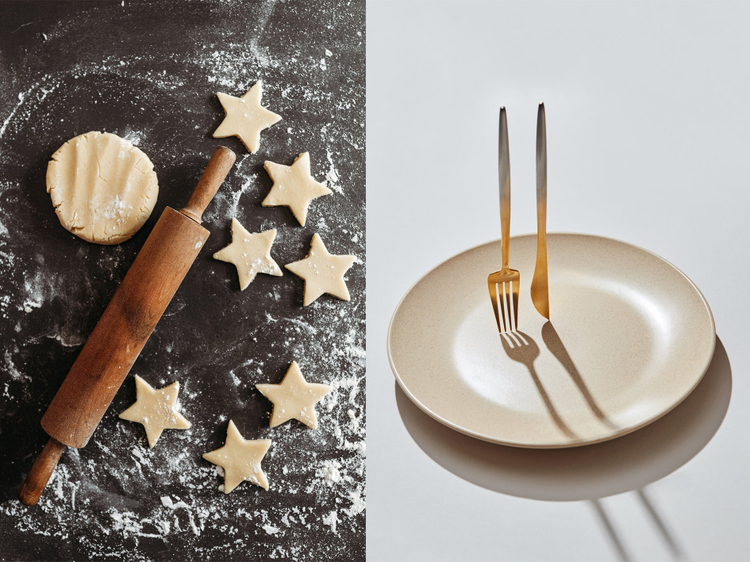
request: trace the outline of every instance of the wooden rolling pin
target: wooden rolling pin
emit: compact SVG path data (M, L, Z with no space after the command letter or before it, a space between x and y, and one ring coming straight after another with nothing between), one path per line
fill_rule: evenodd
M208 237L210 233L200 225L202 215L234 163L236 156L229 148L221 147L214 152L187 206L178 212L169 207L165 209L80 353L41 421L42 427L51 437L18 491L20 501L28 505L36 505L66 447L80 448L86 445L122 383Z

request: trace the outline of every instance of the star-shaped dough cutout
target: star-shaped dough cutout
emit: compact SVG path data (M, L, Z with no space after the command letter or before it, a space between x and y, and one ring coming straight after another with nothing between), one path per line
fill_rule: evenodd
M226 117L213 134L213 138L223 138L231 136L237 136L252 154L259 149L261 131L282 120L280 116L261 106L262 88L262 82L258 81L243 97L238 98L222 93L217 93L218 98L226 113Z
M269 427L275 427L295 418L313 429L317 429L317 419L314 407L317 402L331 391L332 387L326 384L309 383L305 380L297 363L293 361L284 378L280 384L257 384L256 388L274 404Z
M305 259L288 264L284 267L305 280L305 285L303 305L305 306L313 302L325 292L346 301L351 299L344 278L344 274L353 264L356 258L351 255L333 255L328 252L320 236L316 232L313 236L309 253Z
M270 254L270 250L277 233L276 229L269 230L254 234L249 233L240 223L237 219L233 218L231 224L232 243L213 255L217 260L233 263L237 269L241 290L245 289L255 278L258 273L262 273L275 276L283 276L282 271Z
M267 439L255 440L247 440L243 438L233 421L229 421L225 446L204 454L203 458L210 462L223 468L225 474L224 493L228 494L243 481L248 481L267 490L269 486L267 478L261 467L261 462L271 444L271 440Z
M176 409L177 398L179 391L179 382L175 382L161 389L156 390L140 377L135 375L137 399L135 403L118 416L122 419L142 424L145 428L149 445L152 449L165 429L189 429L191 425Z
M262 203L263 206L288 206L299 223L303 226L305 225L308 207L312 200L333 193L330 189L312 178L310 168L310 154L306 152L299 156L290 167L268 161L264 162L264 167L273 181L273 186Z

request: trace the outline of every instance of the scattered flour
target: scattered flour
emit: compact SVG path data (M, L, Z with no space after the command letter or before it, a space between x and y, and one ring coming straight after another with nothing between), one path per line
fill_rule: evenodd
M280 530L279 528L269 524L267 524L262 526L262 527L266 532L266 533L270 535L274 535L279 534Z
M325 460L320 468L317 470L316 475L324 481L327 486L333 486L341 481L341 475L339 469L341 465L337 460Z
M323 516L322 521L324 525L328 526L333 533L337 533L337 527L339 522L338 513L335 511L330 511L327 515Z

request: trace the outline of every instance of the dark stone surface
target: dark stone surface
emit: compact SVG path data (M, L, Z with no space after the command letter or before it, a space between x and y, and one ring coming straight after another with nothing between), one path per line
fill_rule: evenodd
M365 543L364 485L365 191L365 73L364 0L302 2L166 1L146 2L7 2L0 5L0 332L3 345L0 369L0 557L7 560L56 559L230 559L363 560ZM87 447L66 452L39 506L26 508L15 499L20 483L47 440L39 420L164 207L184 206L212 151L222 143L238 152L238 162L203 219L212 234ZM53 152L68 139L91 130L110 131L133 141L153 160L160 183L160 196L150 220L133 239L115 247L84 242L61 228L45 188L46 165ZM242 293L233 267L210 256L230 241L229 220L235 215L250 232L278 228L272 254L280 266L306 256L313 233L319 232L331 253L356 255L359 259L346 276L352 299L346 303L327 295L302 308L303 281L285 270L283 278L261 275ZM316 432L295 421L270 430L271 404L255 390L255 383L280 381L292 359L297 361L310 382L331 382L336 390L318 406L320 427ZM228 496L217 490L223 480L200 455L223 444L229 418L247 439L270 438L274 442L263 464L272 487L268 492L245 482ZM272 185L262 166L266 159L289 165L304 150L311 153L313 175L333 188L333 195L313 201L306 227L300 227L286 207L264 208L259 204ZM182 412L194 425L189 431L165 431L154 449L149 449L142 426L117 419L117 415L135 400L133 373L157 387L179 380ZM237 138L213 139L210 135L224 117L215 92L240 96L260 78L264 83L264 104L284 120L262 133L260 152L249 155Z

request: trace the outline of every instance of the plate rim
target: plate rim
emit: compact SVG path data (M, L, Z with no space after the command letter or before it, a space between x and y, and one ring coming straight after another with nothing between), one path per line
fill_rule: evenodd
M647 253L669 266L684 278L698 295L708 315L712 336L709 353L701 372L694 385L670 407L639 424L623 428L616 432L597 439L583 440L565 443L533 444L500 440L462 427L432 411L418 400L404 383L393 361L391 346L394 321L405 300L417 285L439 268L454 258L488 245L500 243L500 238L477 244L447 258L430 269L411 285L400 299L391 316L386 336L386 346L389 364L398 385L408 398L422 411L440 423L462 434L487 442L510 447L529 449L564 449L585 446L612 440L634 432L656 421L670 412L685 400L702 381L713 359L716 348L716 327L713 313L707 300L695 283L680 269L666 259L643 247L611 237L575 232L548 232L547 237L559 235L586 238L601 239L625 245ZM535 233L511 236L510 239L536 237Z

